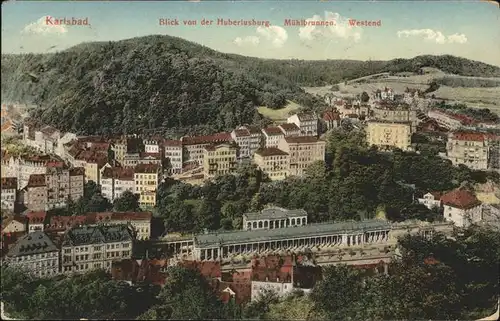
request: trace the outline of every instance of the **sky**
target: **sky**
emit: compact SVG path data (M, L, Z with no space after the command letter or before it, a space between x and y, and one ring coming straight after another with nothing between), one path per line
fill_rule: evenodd
M450 54L500 66L500 12L498 5L477 0L471 1L291 1L141 1L133 2L117 1L91 2L69 1L10 1L2 4L2 53L41 52L56 52L83 42L102 41L112 41L154 34L177 36L223 52L263 58L318 60L331 59L386 60L397 58L409 58L424 54ZM336 25L324 26L285 26L285 19L303 19L309 21L325 20ZM226 26L217 25L217 19L268 21L268 25ZM87 19L89 25L51 25L52 21L61 18ZM350 19L379 22L379 26L350 26ZM179 25L160 25L160 19L177 19ZM198 25L183 25L186 20L196 20ZM203 19L213 21L212 25L201 24Z

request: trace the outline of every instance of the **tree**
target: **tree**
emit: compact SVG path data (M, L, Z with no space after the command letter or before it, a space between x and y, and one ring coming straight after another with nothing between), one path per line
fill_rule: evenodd
M363 91L361 95L361 102L366 103L368 102L370 98L367 92Z
M141 210L139 204L139 195L135 194L128 190L126 190L126 191L122 193L120 197L116 199L113 203L113 207L115 211L126 212L138 212Z

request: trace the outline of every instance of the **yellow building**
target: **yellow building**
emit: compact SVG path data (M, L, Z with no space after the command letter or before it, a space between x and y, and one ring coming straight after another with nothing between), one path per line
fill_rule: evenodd
M281 180L286 178L289 174L290 161L289 154L277 148L270 147L272 148L262 148L255 152L254 157L254 162L263 172L267 173L271 180Z
M238 145L231 143L222 143L224 144L206 146L205 149L203 159L203 172L206 178L222 175L228 174L234 172L237 166L237 159Z
M411 122L401 122L383 121L377 120L379 121L370 121L367 123L366 134L368 145L375 145L382 149L398 148L405 151L410 149L411 143Z
M290 170L290 175L299 176L304 175L304 170L316 161L325 161L325 154L326 142L314 136L300 136L298 137L286 137L281 139L278 145L279 149L289 154Z
M151 208L156 205L156 196L157 188L161 180L161 167L156 164L137 164L134 169L135 193L139 195L139 203L142 208L146 210Z

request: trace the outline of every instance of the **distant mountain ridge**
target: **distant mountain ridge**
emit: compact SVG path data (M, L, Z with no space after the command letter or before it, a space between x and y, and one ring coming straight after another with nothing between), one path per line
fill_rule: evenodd
M288 99L310 108L319 108L325 105L323 101L304 92L300 87L329 84L382 72L414 71L421 67L435 67L449 73L467 76L500 77L500 68L479 62L451 56L420 56L410 59L396 59L389 61L365 61L337 60L313 61L262 59L222 53L192 42L169 36L148 36L113 42L84 43L55 54L2 55L2 99L42 106L33 114L36 118L62 129L85 134L101 134L141 132L153 128L176 129L185 132L189 129L205 131L229 130L239 124L259 122L260 118L255 107L263 105L273 108L281 108Z

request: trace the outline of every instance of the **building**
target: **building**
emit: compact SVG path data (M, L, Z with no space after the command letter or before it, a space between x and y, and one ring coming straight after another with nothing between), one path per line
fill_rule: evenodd
M312 113L299 113L291 116L287 119L287 122L296 124L300 129L302 135L309 136L318 136L318 118L316 114Z
M203 163L203 159L205 152L205 147L209 145L216 144L232 142L231 133L223 132L212 135L205 136L185 137L187 136L181 138L183 149L183 162L193 161L197 162L200 167Z
M45 184L47 188L47 195L46 208L47 210L56 208L60 208L65 207L69 198L71 194L70 189L70 179L69 170L61 166L48 166L46 171L45 178ZM82 186L84 178L81 177L82 181Z
M237 167L237 162L238 146L234 143L225 143L217 145L210 145L205 147L205 154L203 160L203 172L206 178L233 173Z
M76 216L51 216L49 224L45 224L44 231L47 232L55 232L60 234L64 234L64 233L72 228L82 226L88 223L88 217L84 215L78 215Z
M30 146L36 149L45 154L55 154L57 149L59 139L62 137L62 133L55 128L51 126L46 126L39 123L32 119L24 121L23 130L23 141L25 145Z
M18 215L11 215L4 218L2 218L2 229L1 233L4 234L11 233L26 232L26 218L22 216Z
M430 192L423 195L423 198L419 198L418 201L420 204L424 205L429 209L436 208L440 208L442 204L441 201L441 197L442 193L436 192Z
M82 167L74 167L69 169L69 191L68 195L72 201L76 201L81 198L84 194L85 174L85 169Z
M2 173L2 177L16 177L18 186L17 185L17 189L22 190L28 183L31 174L45 174L46 170L46 164L49 162L54 161L54 158L48 155L44 155L40 156L22 156L20 157L8 156L8 161L7 159L3 161L4 169Z
M138 164L134 169L134 176L135 194L139 194L139 203L141 207L146 208L153 208L156 204L156 194L158 186L160 183L162 178L161 171L161 166L154 164Z
M38 231L44 231L45 222L47 213L45 211L42 211L38 212L29 212L26 216L27 221L28 219L28 233L32 233Z
M300 137L285 137L279 142L278 147L281 150L285 152L289 155L289 175L300 176L304 175L304 171L313 163L319 161L325 161L325 156L326 142L317 138L316 136L304 136Z
M37 277L51 277L57 275L59 272L59 250L49 237L43 231L35 231L24 236L17 240L13 247L9 249L6 259L8 265L16 268L25 270Z
M2 177L1 180L1 210L7 210L14 211L15 206L17 198L17 186L18 186L16 177Z
M168 261L163 259L164 260L150 259L146 258L137 260L132 259L128 259L112 262L111 273L113 280L120 281L125 281L131 285L144 284L143 282L150 283L155 285L164 286L167 278L166 273L166 269L168 266Z
M245 159L250 157L253 155L251 151L251 133L246 127L242 126L240 127L235 129L231 132L231 136L234 141L238 146L239 147L238 154L238 159Z
M267 127L262 129L262 131L265 143L265 147L268 148L277 148L278 146L279 141L285 136L282 130L278 127Z
M368 121L366 130L367 140L368 144L377 146L382 149L398 148L404 151L410 150L412 131L410 122L396 122L374 121Z
M128 191L135 193L134 169L126 167L107 167L106 169L105 167L101 176L101 188L103 196L108 199L112 202L121 196L123 192Z
M473 119L467 116L459 114L455 114L436 109L428 111L428 117L434 119L438 124L441 127L448 130L456 130L466 126L470 126L478 123Z
M110 270L113 261L119 261L125 259L130 259L132 254L132 234L126 225L112 225L110 226L101 225L97 226L89 226L75 227L71 229L65 234L61 249L62 257L62 273L81 273L100 268Z
M294 123L283 123L285 124L280 124L278 127L283 133L285 137L288 137L301 136L301 129Z
M268 229L284 228L289 227L307 225L307 214L303 209L289 210L273 206L265 209L259 212L243 213L243 230Z
M323 114L322 120L323 126L324 124L324 129L328 130L339 127L340 125L341 118L340 117L340 113L333 111L328 111Z
M454 132L448 134L447 151L447 157L454 165L458 165L462 164L474 170L486 170L490 168L490 158L493 157L492 152L496 136L488 134L475 132Z
M473 193L464 189L457 189L443 195L441 199L444 209L444 216L445 220L452 222L457 226L465 228L482 220L482 204Z
M156 154L163 154L163 138L159 137L150 137L152 138L143 139L143 141L144 149L145 153Z
M290 175L290 159L289 154L277 148L263 148L255 152L254 157L254 162L257 166L259 168L268 175L271 180L280 180L284 179Z
M27 207L29 211L44 211L47 209L48 191L47 187L46 182L45 174L32 174L29 178L28 184L22 191L22 203Z
M98 213L86 213L86 224L94 225L98 224L111 225L126 225L131 227L133 237L138 240L149 240L151 236L151 226L152 212L102 212Z
M183 151L182 144L180 140L165 140L163 144L164 156L167 161L168 165L167 169L170 174L179 174L182 172L183 158Z
M417 114L415 110L411 110L408 105L386 105L382 104L377 108L373 108L371 118L374 120L378 120L388 122L407 122L411 123L412 133L416 131L418 119L417 118Z

